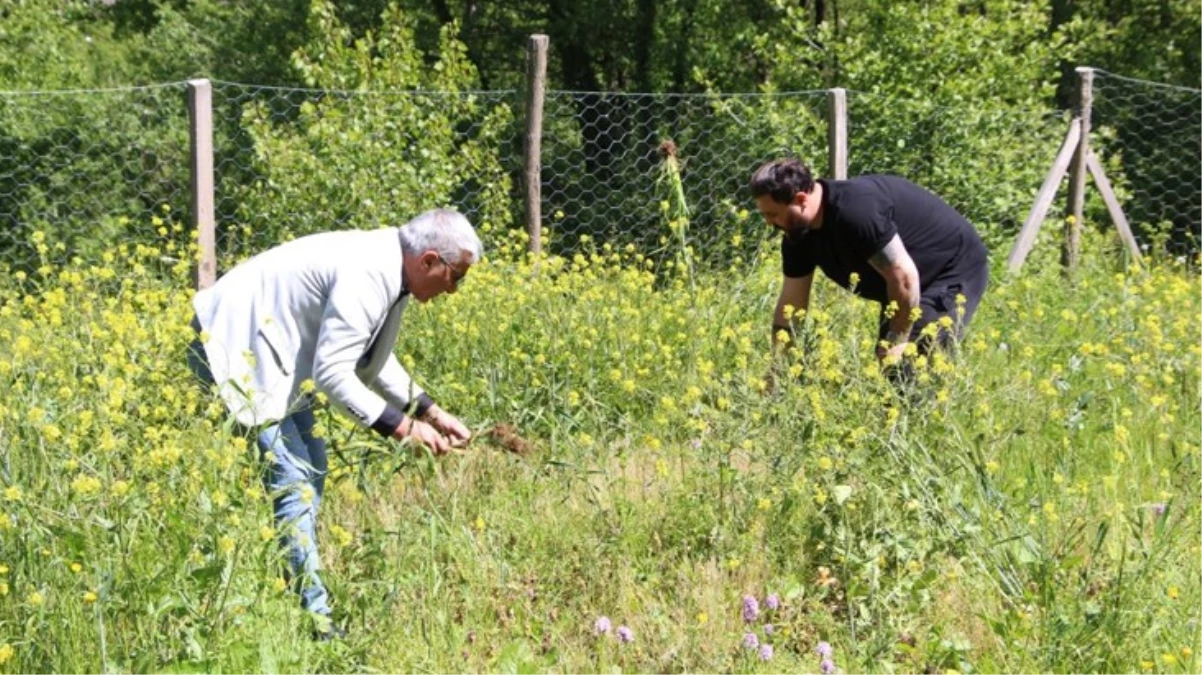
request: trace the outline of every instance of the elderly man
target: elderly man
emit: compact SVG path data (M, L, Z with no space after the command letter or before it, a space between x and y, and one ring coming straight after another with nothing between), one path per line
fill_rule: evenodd
M260 452L269 464L264 480L274 500L275 518L292 577L304 608L317 615L317 638L327 638L342 633L331 621L327 593L318 575L316 521L328 465L324 440L313 435L312 391L322 392L336 408L383 436L416 441L439 455L469 439L469 430L457 418L441 409L410 377L393 354L402 315L410 297L423 303L444 293L454 293L471 266L482 257L482 244L467 219L454 211L429 210L399 228L314 234L280 245L237 266L194 297L194 327L200 335L189 354L192 368L204 381L215 383L231 415L245 428L254 430Z
M900 177L883 175L868 175L840 181L815 180L806 164L794 159L780 159L764 164L753 173L750 188L765 221L784 232L781 248L784 279L773 319L774 344L781 331L792 334L792 323L785 309L808 310L814 270L820 268L828 278L857 295L878 302L882 308L876 357L893 364L915 340L920 353L928 351L933 344L948 344L969 323L986 288L989 274L986 248L972 225L939 197ZM948 328L933 338L923 328L945 317Z

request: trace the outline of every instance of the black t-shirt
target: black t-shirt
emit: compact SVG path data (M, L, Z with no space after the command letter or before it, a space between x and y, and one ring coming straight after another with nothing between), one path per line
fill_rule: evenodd
M900 177L884 175L866 175L842 181L819 180L823 188L823 223L821 228L802 234L784 235L781 246L783 274L792 278L808 276L819 267L829 279L861 296L885 304L887 300L885 281L867 260L881 251L896 233L918 269L921 290L943 286L980 274L987 265L987 250L976 231L966 219L936 195ZM852 273L859 274L859 284L852 290L849 281Z

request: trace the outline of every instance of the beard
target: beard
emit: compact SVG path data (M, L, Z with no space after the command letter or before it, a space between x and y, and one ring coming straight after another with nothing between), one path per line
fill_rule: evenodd
M793 238L799 238L804 236L811 231L811 224L803 220L800 216L794 217L791 214L788 221L784 227L779 227L786 237Z

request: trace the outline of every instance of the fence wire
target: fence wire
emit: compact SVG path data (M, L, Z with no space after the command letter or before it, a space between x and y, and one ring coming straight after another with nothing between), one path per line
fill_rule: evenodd
M190 203L189 125L185 83L174 83L139 88L51 92L0 92L0 267L31 272L47 263L60 263L74 255L96 261L105 249L118 244L135 242L159 246L165 240L187 242L187 214L179 210Z
M542 188L542 211L553 250L573 250L584 235L621 244L634 244L647 253L677 246L680 236L703 257L744 254L765 229L758 217L750 218L747 209L755 210L745 188L754 169L763 161L786 154L817 161L816 171L826 172L826 93L821 91L767 95L608 94L548 91L544 109Z
M1095 70L1090 142L1092 150L1098 156L1141 246L1167 249L1180 254L1197 251L1202 234L1202 90L1171 86L1126 78Z
M424 210L437 207L456 207L486 233L513 227L521 205L515 201L514 178L519 174L521 151L516 123L517 95L511 91L480 92L340 91L277 88L214 82L213 95L217 237L222 268L239 257L268 248L283 239L323 230L377 227L402 224Z
M995 107L975 100L955 107L941 106L917 100L901 100L884 95L848 92L849 175L887 173L903 176L938 194L973 223L993 251L1008 244L1032 207L1034 196L1052 164L1069 123L1069 113L1057 110Z
M487 236L524 227L523 98L520 92L397 92L291 89L213 82L213 112L219 269L285 239L313 231L398 224L427 208L449 205L465 212ZM545 100L541 176L544 246L555 253L575 250L585 236L654 254L686 242L700 258L721 264L745 253L766 235L745 185L757 164L782 155L801 157L821 176L828 175L826 91L747 95L622 94L550 91ZM111 245L137 243L162 247L166 256L190 239L189 122L185 82L100 92L0 92L0 267L30 271L73 255L94 261ZM969 217L995 246L1008 246L1048 169L1067 127L1070 111L1005 109L977 100L953 108L859 92L847 92L849 173L889 172L906 176L940 194ZM1142 243L1196 252L1202 220L1201 92L1098 73L1095 80L1092 142ZM1108 216L1091 189L1088 215L1100 221Z

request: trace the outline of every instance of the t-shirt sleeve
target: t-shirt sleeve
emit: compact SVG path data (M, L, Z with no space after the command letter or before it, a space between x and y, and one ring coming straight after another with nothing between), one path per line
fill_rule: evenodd
M781 241L781 248L782 270L784 276L790 278L800 278L812 275L816 267L816 263L809 247L803 245L804 236L795 236L783 235Z
M858 259L865 260L878 253L899 233L893 215L893 205L881 195L861 200L854 208L844 212L845 232L848 239L848 245Z

